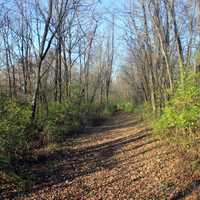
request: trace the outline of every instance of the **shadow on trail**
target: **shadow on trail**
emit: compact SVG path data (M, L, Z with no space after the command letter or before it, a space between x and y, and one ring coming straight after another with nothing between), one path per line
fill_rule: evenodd
M109 119L106 124L98 127L99 126L95 127L92 127L85 129L84 134L87 135L91 135L95 133L96 134L100 133L105 134L102 132L107 131L115 131L116 129L120 129L133 127L139 123L139 121L138 120L130 121L130 119L126 119L125 117L125 119L117 121L118 122L113 123ZM111 126L110 124L111 122Z
M194 191L200 187L200 179L196 180L195 179L192 183L188 184L185 188L174 195L171 199L172 200L178 200L185 199L187 197Z
M110 170L116 167L121 166L127 163L127 165L130 161L129 159L125 159L120 161L116 159L115 155L122 150L123 147L133 143L129 148L122 151L124 152L128 151L133 152L130 159L142 155L147 152L159 147L161 146L155 144L153 148L147 148L147 145L156 142L156 140L152 139L148 129L144 129L132 134L133 135L124 136L120 138L115 138L109 142L105 142L88 147L83 148L75 150L70 150L67 146L63 146L64 148L53 153L47 156L42 156L38 158L38 160L29 162L23 169L30 169L26 172L28 176L34 177L34 182L25 189L28 190L24 193L13 194L16 196L23 194L27 194L34 191L50 186L58 184L67 184L77 178L85 176L105 169ZM114 130L126 127L134 127L139 121L131 121L127 119L123 119L119 121L115 121L115 123L109 123L112 125L106 125L101 127L97 127L97 131L94 132L94 134L98 134L102 132L103 135L107 133L102 131ZM142 151L138 152L135 154L134 150L139 149L140 147ZM22 171L18 171L19 176L25 172ZM144 141L141 143L139 142Z

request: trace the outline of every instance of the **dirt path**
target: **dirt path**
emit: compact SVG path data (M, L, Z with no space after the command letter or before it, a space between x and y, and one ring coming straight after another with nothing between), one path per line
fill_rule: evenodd
M146 125L138 120L136 116L129 114L120 114L112 118L100 127L92 128L87 133L68 142L47 157L41 157L40 163L34 163L31 167L32 174L38 177L38 182L27 195L22 195L16 199L32 199L57 200L61 199L72 200L107 200L111 199L115 200L138 199L162 199L200 199L198 192L200 181L188 168L184 167L183 161L180 156L175 147L172 147L154 138Z

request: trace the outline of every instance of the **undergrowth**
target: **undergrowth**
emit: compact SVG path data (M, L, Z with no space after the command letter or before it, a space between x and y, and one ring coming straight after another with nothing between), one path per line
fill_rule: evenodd
M185 80L184 86L180 84L178 84L177 88L170 100L166 103L166 107L165 107L161 116L155 120L154 119L153 125L154 131L158 136L163 136L168 139L172 142L179 145L187 150L194 151L199 154L199 145L200 133L199 135L200 127L200 86L199 88L200 75L191 73Z
M56 102L52 102L48 103L48 112L44 112L45 108L41 106L37 113L37 120L31 123L31 104L17 101L7 101L6 97L5 100L1 99L0 116L0 169L4 168L14 161L21 159L27 154L33 149L43 147L50 144L63 142L66 138L79 133L83 132L85 127L88 126L98 125L107 118L116 113L118 109L117 104L111 103L103 105L93 104L88 104L81 102L71 101L67 101L60 103Z

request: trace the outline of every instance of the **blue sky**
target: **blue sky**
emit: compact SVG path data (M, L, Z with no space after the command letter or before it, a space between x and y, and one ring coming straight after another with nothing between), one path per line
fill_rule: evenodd
M110 30L108 28L110 22L110 26L112 22L112 14L114 11L115 15L115 60L114 64L115 72L123 63L124 58L123 60L125 54L125 50L124 43L122 39L123 31L123 26L120 20L120 11L124 10L123 9L123 4L128 0L100 0L101 4L100 9L103 13L105 13L102 29L105 34L109 33ZM1 1L3 2L5 1L7 3L4 5L10 6L8 7L12 8L11 3L14 1L12 1L0 0L1 3ZM40 0L42 1L44 0Z
M125 50L124 42L122 39L122 37L124 33L122 19L121 14L122 10L123 12L124 4L127 0L101 0L102 6L103 9L109 13L107 15L106 13L106 18L105 23L107 23L112 22L111 17L112 16L111 13L114 12L115 14L115 61L114 65L115 71L116 72L123 63L126 51Z

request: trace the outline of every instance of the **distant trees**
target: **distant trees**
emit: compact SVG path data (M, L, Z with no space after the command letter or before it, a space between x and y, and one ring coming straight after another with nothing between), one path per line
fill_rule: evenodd
M87 103L93 103L100 100L103 105L103 98L108 104L111 84L114 53L114 19L111 28L110 33L104 41L102 34L99 30L99 26L101 26L102 15L98 11L99 1L71 0L58 0L60 1L49 0L45 3L39 0L31 1L14 0L9 3L3 3L5 9L1 14L1 25L0 36L3 42L1 46L2 50L1 60L2 66L1 70L2 72L1 77L6 76L6 83L9 94L11 100L26 98L27 102L32 104L32 122L37 118L37 111L42 103L48 111L48 102L54 101L61 103L64 101L71 101L76 93L78 99ZM99 41L101 41L101 49L99 53L98 62L94 61L98 47ZM93 74L94 69L97 74ZM98 95L97 90L101 90ZM105 99L101 96L104 95Z
M200 98L199 89L199 60L200 40L199 36L200 32L199 26L200 22L200 9L198 0L139 0L137 1L132 0L125 4L124 19L125 30L124 39L127 51L125 63L120 72L120 78L124 81L123 83L129 91L128 96L138 106L137 110L142 113L142 117L150 121L155 133L160 136L164 136L167 140L180 146L196 159L199 159L199 123L200 117L199 113L200 109L199 102Z
M14 0L9 3L3 2L0 18L0 36L2 41L1 48L1 71L6 80L6 89L10 99L23 98L32 103L32 120L36 119L37 110L39 105L45 104L48 111L48 102L52 101L61 103L65 101L71 101L75 95L80 102L91 103L98 102L102 104L109 102L111 87L113 70L114 56L116 50L115 39L115 17L110 17L108 33L102 33L103 21L103 14L99 14L99 1L71 0L58 0L60 1L49 0L46 4L39 0L33 1ZM184 86L184 78L190 70L198 71L197 55L199 50L200 41L198 36L199 32L199 2L196 0L175 1L167 0L150 0L146 1L142 0L136 1L131 0L125 3L125 14L123 18L125 31L124 39L127 50L126 62L124 67L122 67L123 78L129 84L132 89L131 95L135 102L145 101L150 102L154 113L160 114L165 105L165 103L174 92L178 81Z
M10 2L2 1L0 9L0 52L0 145L0 156L11 161L16 159L31 149L50 142L58 141L62 141L67 133L75 133L83 129L86 125L94 123L106 115L112 113L114 107L107 108L110 104L115 48L115 25L114 18L109 14L110 22L104 21L103 17L104 13L100 10L101 5L99 1L87 0L50 0L46 1L34 0L11 0ZM103 27L109 27L109 32L102 31Z
M141 0L139 1L129 1L130 4L125 7L126 18L125 23L126 30L125 33L125 40L128 50L126 67L122 69L132 77L132 83L136 85L136 87L138 98L143 98L143 101L149 101L154 112L155 113L159 114L165 106L165 103L174 92L177 84L177 81L184 86L184 80L188 73L195 68L195 56L199 50L199 37L196 36L199 34L199 15L198 0L189 0L183 1L177 0L173 1L169 0L149 0L147 1Z

